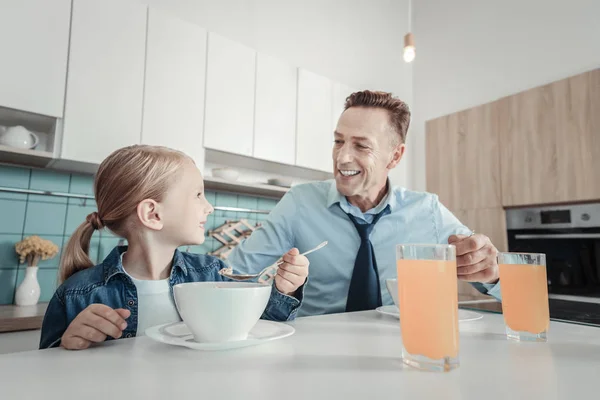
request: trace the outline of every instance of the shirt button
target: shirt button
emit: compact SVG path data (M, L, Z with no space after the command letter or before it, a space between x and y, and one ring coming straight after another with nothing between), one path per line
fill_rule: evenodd
M135 304L134 300L129 300L128 303L129 306L133 306Z

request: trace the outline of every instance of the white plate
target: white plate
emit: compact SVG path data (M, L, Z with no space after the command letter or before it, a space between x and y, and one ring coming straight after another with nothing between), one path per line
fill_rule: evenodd
M474 311L459 309L458 312L459 322L472 321L480 319L484 316L483 315ZM394 305L390 305L386 306L382 306L375 309L382 314L389 315L399 319L400 317L398 308Z
M282 323L264 320L259 320L250 332L246 340L235 341L216 343L204 343L196 342L191 332L184 322L178 322L155 326L146 329L145 334L152 339L156 341L172 345L186 347L197 350L212 351L226 350L251 346L262 344L269 341L285 338L294 334L295 330L292 326Z

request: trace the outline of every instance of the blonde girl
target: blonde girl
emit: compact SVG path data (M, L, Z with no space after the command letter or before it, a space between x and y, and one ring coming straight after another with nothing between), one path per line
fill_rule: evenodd
M226 266L221 260L211 256L178 251L179 246L201 244L205 239L205 223L213 208L204 195L203 179L192 159L181 152L164 147L137 145L117 150L102 162L95 177L94 190L98 211L91 213L72 235L64 251L59 272L59 286L50 302L43 321L40 348L61 347L69 349L84 349L95 343L111 339L127 338L142 334L147 327L180 320L172 295L172 287L179 283L201 281L219 281L225 279L217 272ZM302 299L303 289L308 273L308 260L294 248L283 256L284 262L275 279L270 301L262 318L282 321L294 319ZM118 246L99 264L94 266L88 255L92 233L105 228L127 240L127 246Z

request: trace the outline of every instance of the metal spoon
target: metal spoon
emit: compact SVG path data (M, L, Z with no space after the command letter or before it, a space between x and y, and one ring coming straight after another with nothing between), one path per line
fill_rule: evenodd
M285 262L280 258L277 262L267 267L257 274L233 274L231 268L224 268L219 271L220 276L221 275L235 280L242 281L258 278L258 282L266 283L272 279L275 275L279 266ZM328 241L324 241L314 248L305 252L299 255L305 256L324 247L328 244Z

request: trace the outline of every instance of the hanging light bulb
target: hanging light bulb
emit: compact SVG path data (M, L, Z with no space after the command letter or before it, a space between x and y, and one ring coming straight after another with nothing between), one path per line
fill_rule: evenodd
M414 42L414 38L413 34L409 32L404 37L404 44L403 57L405 62L409 63L413 61L415 57L416 54Z
M416 55L414 40L414 36L411 32L412 12L412 0L408 0L408 33L404 37L404 43L403 58L406 63L409 63L413 61Z

